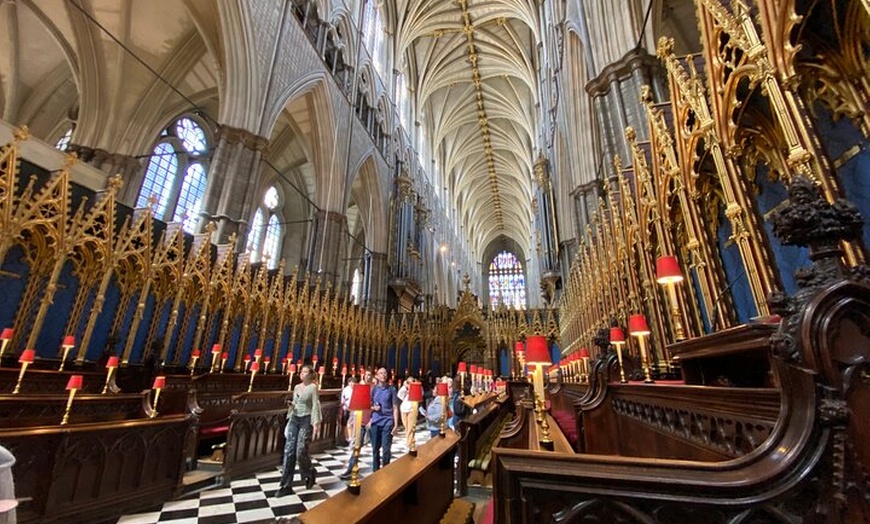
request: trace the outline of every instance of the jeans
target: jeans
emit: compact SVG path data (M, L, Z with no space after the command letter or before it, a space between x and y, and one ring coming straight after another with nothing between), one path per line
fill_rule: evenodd
M291 415L285 428L285 445L284 450L283 471L279 487L291 487L297 459L299 463L301 476L304 480L309 476L314 475L309 449L313 429L310 415L301 417Z
M352 452L351 457L344 474L350 474L354 465L356 462L356 458ZM360 444L361 448L364 445L367 428L363 425L360 430ZM355 445L355 441L350 444L352 449Z
M386 419L383 424L372 425L370 429L370 434L372 449L372 468L374 472L381 468L381 455L383 455L383 466L390 464L391 456L392 432L395 422L391 419Z

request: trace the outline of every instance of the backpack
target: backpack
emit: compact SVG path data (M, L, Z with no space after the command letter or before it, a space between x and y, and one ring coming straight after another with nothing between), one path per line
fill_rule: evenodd
M442 411L440 403L440 399L434 397L430 402L427 408L426 413L427 420L430 425L436 426L440 424Z

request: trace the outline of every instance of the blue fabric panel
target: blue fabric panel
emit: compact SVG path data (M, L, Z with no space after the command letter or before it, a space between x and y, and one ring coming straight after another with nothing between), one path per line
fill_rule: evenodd
M820 138L832 161L839 159L848 151L857 145L859 150L837 169L837 175L846 199L856 205L864 218L863 239L865 250L870 246L870 153L867 142L860 130L856 128L852 121L844 118L834 121L832 113L821 104L817 103L813 108L815 115Z
M719 228L717 232L717 245L720 257L722 260L727 281L726 289L720 289L714 299L719 318L721 318L727 305L722 295L728 293L729 286L734 305L738 323L746 323L752 317L757 315L748 280L746 276L738 246L727 239L731 236L731 225L724 214L725 206L721 205L719 211Z
M78 289L78 280L72 275L72 264L68 261L63 267L58 280L59 284L53 297L53 302L49 308L36 344L36 352L39 357L48 358L54 358L58 353L62 339L66 335L65 331ZM33 311L33 316L29 317L29 322L33 322L40 303L35 303ZM38 296L40 300L45 299L45 288ZM80 342L80 335L76 333L76 342ZM78 349L74 348L73 353ZM67 358L72 359L72 355Z

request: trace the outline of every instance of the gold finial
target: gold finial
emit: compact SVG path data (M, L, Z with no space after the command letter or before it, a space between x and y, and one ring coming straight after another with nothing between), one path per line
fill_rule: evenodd
M63 165L62 169L67 170L78 162L78 156L75 152L71 152L64 155Z
M27 140L30 137L29 128L25 125L18 127L13 128L13 141L16 142Z
M107 189L116 192L123 186L123 180L120 174L116 174L108 178L106 185Z
M652 102L652 89L648 84L644 84L640 90L640 99L642 103L647 103L647 104Z
M673 50L674 42L674 38L664 36L659 39L656 53L659 58L663 59L672 54Z
M634 142L636 139L636 132L632 126L627 126L625 129L625 135L626 139L630 142Z

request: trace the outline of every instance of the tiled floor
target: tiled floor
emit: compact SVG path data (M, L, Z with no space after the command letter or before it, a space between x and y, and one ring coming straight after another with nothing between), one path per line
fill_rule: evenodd
M279 498L272 497L280 480L280 468L259 473L253 476L232 481L230 487L210 490L165 503L159 511L123 516L118 520L118 524L154 524L158 523L191 524L274 523L276 519L293 517L318 504L329 497L346 489L346 482L337 477L345 470L350 454L348 448L338 448L312 456L316 474L316 485L310 490L306 490L297 468L293 481L294 494ZM360 464L360 473L363 477L371 473L371 446L367 445L361 449ZM407 453L403 431L401 430L392 443L392 459L396 460ZM419 425L416 435L418 445L429 440L429 434L424 425Z

